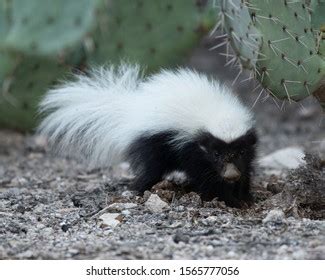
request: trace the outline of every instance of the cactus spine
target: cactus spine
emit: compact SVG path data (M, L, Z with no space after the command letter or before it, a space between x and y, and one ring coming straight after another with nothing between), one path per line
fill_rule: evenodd
M253 70L255 76L269 93L278 98L298 101L312 94L318 98L324 108L325 91L324 93L325 61L322 51L323 41L319 37L319 31L311 25L318 25L325 20L323 15L322 19L318 11L314 15L312 5L323 5L323 0L317 1L309 6L303 1L297 0L293 1L281 0L274 1L264 0L251 0L247 1L233 0L229 1L219 0L222 25L227 33L229 42L234 50L236 61L240 62L241 67Z

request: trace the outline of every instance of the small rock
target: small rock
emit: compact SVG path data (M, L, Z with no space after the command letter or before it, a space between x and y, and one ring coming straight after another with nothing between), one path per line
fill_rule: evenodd
M265 218L263 219L263 223L276 222L280 223L284 221L285 219L285 215L283 211L279 209L274 209L270 211L269 212Z
M202 223L205 225L209 225L209 226L213 225L217 224L215 223L220 219L216 216L210 216L206 218L207 219L202 220Z
M186 235L183 233L179 231L174 235L173 240L176 244L177 243L181 242L188 243L190 238L188 237L190 236Z
M99 218L102 222L100 223L100 227L103 228L113 228L120 224L121 222L121 215L118 213L103 213Z
M125 210L121 211L121 214L125 215L123 216L128 216L132 213L128 210Z
M239 257L237 255L234 251L230 251L227 253L227 257L231 259L235 259Z
M147 201L146 200L145 205L151 212L155 213L159 213L164 211L164 210L169 208L169 206L165 201L161 200L159 196L156 194L151 194Z
M160 197L164 199L165 201L172 202L173 198L175 197L175 193L174 188L175 190L175 186L172 182L164 180L158 183L152 187L151 192L158 195Z
M185 211L185 207L183 205L179 205L175 207L174 210L174 211L179 212L184 212Z
M69 253L74 256L79 254L79 250L74 248L70 248L68 251L68 253Z
M304 150L300 147L288 147L283 149L276 151L260 159L259 162L260 166L266 169L264 173L279 175L283 172L289 169L295 169L302 165L306 163L304 159L305 155Z
M114 203L110 205L107 208L108 210L121 211L128 209L131 209L137 207L137 204L133 203Z
M146 190L143 194L142 198L140 197L139 196L139 200L143 199L143 201L147 201L152 194L151 192Z
M67 232L69 230L70 226L67 224L63 223L59 225L61 225L61 228L63 232Z
M134 197L134 194L130 191L127 190L127 191L122 192L121 196L126 198L130 198Z

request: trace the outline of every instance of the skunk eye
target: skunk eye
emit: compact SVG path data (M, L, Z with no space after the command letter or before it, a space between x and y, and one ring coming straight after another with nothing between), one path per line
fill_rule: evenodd
M239 154L242 155L246 154L245 153L245 150L240 150Z

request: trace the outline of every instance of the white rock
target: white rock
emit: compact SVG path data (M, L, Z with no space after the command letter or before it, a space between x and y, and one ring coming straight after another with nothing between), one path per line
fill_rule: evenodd
M121 215L118 213L104 213L98 218L101 220L100 227L105 228L109 227L112 228L116 227L121 222L118 219L118 217Z
M137 204L133 203L114 203L110 205L106 208L109 210L120 211L128 209L131 209L137 207Z
M167 203L160 199L160 197L156 194L151 194L147 201L146 200L145 205L151 212L155 213L159 213L168 208L169 208L169 205Z
M130 191L126 190L128 191L125 191L121 194L123 197L130 198L134 197L134 193Z
M238 258L237 254L233 251L229 251L227 254L227 257L231 259L233 259Z
M220 219L216 216L210 216L206 218L207 219L202 220L202 223L205 225L213 225Z
M125 210L121 211L121 214L125 215L123 216L128 216L132 213L128 210Z
M285 219L285 215L283 211L278 209L274 209L270 211L269 211L267 215L263 220L263 223L274 222L283 222Z
M266 169L264 173L278 175L285 171L289 169L295 169L302 165L306 163L304 159L305 155L304 150L300 147L288 147L283 149L276 151L260 159L259 162L260 166Z

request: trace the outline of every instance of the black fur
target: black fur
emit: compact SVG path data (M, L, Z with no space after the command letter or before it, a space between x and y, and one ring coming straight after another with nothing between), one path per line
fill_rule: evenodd
M240 207L242 201L251 202L252 200L250 193L250 179L254 161L257 138L256 134L254 130L250 130L243 136L230 143L225 142L216 138L208 132L201 132L193 140L188 142L180 147L173 144L173 140L178 133L174 131L166 131L151 135L144 134L133 142L128 151L128 158L137 176L132 188L142 192L149 189L155 184L162 180L163 176L173 171L181 171L185 172L193 189L200 194L203 200L210 200L217 197L228 205L234 207ZM235 164L242 174L240 179L236 182L230 183L224 180L221 175L222 170L227 162Z

